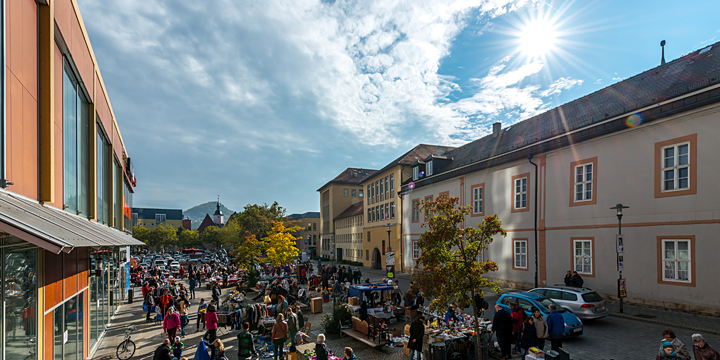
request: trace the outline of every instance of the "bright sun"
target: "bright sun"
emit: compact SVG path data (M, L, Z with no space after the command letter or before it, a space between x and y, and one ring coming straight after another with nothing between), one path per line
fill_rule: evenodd
M520 39L521 43L521 50L531 56L538 56L543 55L551 51L555 47L556 35L555 29L552 23L548 21L538 21L536 20L526 25L522 30Z

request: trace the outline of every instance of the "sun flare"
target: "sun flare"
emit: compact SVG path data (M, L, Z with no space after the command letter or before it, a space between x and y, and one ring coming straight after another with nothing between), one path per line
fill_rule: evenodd
M521 51L531 56L540 56L546 54L554 49L556 41L556 31L553 25L550 21L540 21L536 20L525 25L521 32L520 41Z

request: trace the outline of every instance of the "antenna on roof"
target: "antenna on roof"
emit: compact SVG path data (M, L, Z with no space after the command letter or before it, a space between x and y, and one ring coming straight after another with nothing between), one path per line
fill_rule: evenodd
M660 42L661 49L662 48L661 65L664 65L666 62L664 56L664 47L666 43L665 39Z

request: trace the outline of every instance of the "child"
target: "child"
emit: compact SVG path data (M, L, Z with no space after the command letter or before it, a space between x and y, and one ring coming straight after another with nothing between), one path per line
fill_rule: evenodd
M186 336L186 327L189 323L189 318L186 310L181 313L180 319L181 327L181 334L183 337Z
M175 336L175 342L172 344L171 349L173 353L173 357L177 359L179 359L182 357L182 353L184 348L184 344L179 340L181 340L179 336Z

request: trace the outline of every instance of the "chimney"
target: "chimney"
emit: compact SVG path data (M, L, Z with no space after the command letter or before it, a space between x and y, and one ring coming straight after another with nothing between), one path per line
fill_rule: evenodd
M497 122L493 124L493 130L492 134L493 138L497 138L500 133L501 129L501 123L499 122Z
M664 56L664 47L666 43L665 39L664 41L663 39L660 43L662 50L661 61L661 65L664 65L666 62Z

